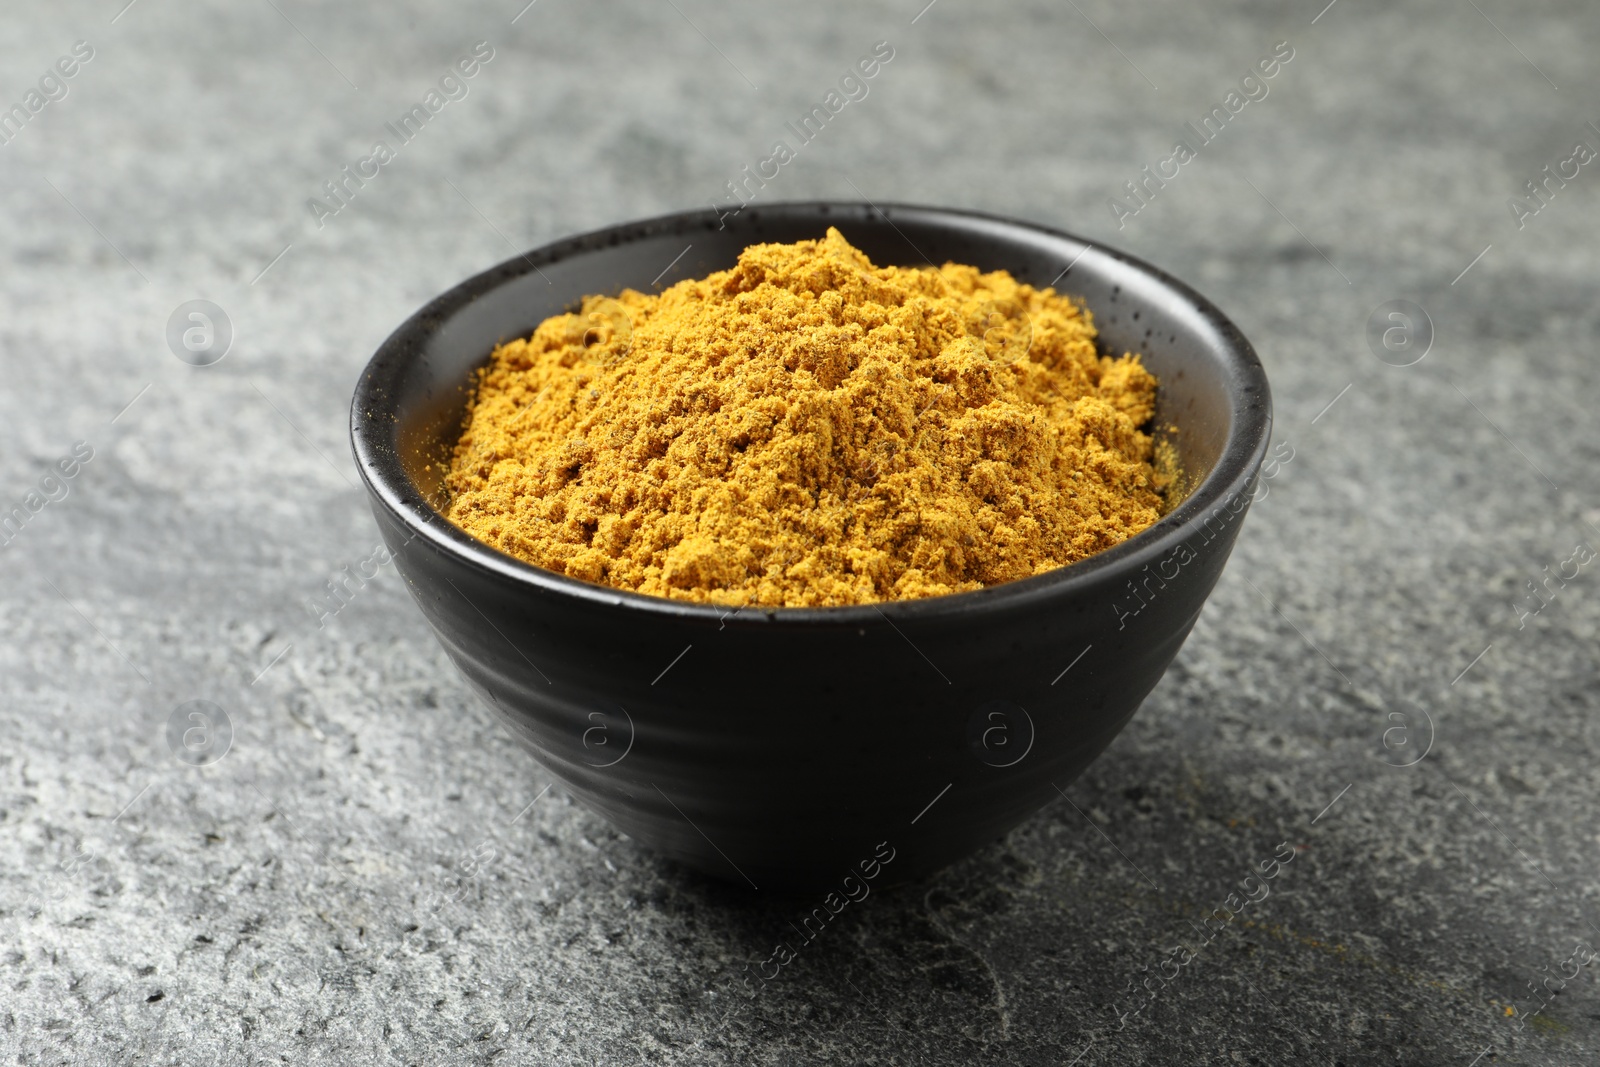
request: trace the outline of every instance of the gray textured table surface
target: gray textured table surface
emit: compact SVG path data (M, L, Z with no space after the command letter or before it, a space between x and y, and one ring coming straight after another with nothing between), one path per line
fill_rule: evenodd
M1577 546L1600 546L1596 166L1511 210L1525 183L1600 142L1599 22L1585 2L1221 5L907 3L758 5L474 2L450 6L78 0L0 15L0 102L24 107L1 151L0 502L28 515L0 553L0 1046L4 1063L1359 1064L1593 1064L1600 1044L1597 908L1596 571ZM321 627L305 605L378 541L348 455L345 406L358 369L389 330L430 295L526 246L615 221L709 203L880 39L895 58L762 195L910 200L985 209L1066 227L1145 256L1201 288L1241 324L1269 366L1285 455L1194 635L1131 726L1058 804L925 886L873 895L749 1002L728 979L787 934L793 909L667 867L575 805L486 717L388 568ZM307 205L480 40L494 55L428 125L320 228ZM1108 202L1284 40L1294 58L1121 227ZM1163 960L1282 841L1296 858L1170 982ZM1422 363L1387 366L1366 340L1373 309L1401 297L1425 306L1437 334ZM220 305L234 330L226 359L195 368L168 351L168 316L194 298ZM232 748L202 768L175 759L168 719L191 699L225 709ZM93 50L68 79L46 76L79 40Z

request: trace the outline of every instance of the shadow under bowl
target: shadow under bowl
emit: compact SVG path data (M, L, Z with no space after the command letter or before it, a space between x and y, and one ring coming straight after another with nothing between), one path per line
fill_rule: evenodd
M380 346L357 384L352 407L353 447L381 533L422 612L467 680L561 785L632 838L681 863L767 891L851 891L855 883L908 881L943 867L993 840L1058 795L1120 732L1176 655L1226 562L1250 501L1270 434L1270 398L1263 370L1248 341L1214 306L1183 284L1135 258L1036 225L961 211L897 205L794 203L748 209L728 219L703 210L621 225L544 246L467 280L420 309ZM732 266L747 244L819 238L832 224L877 264L966 263L1070 294L1092 309L1105 352L1137 352L1160 381L1154 424L1176 449L1190 491L1164 518L1119 546L1054 572L962 594L866 606L730 610L640 595L555 574L503 554L451 525L434 506L465 411L471 377L499 342L525 335L587 294L651 289Z

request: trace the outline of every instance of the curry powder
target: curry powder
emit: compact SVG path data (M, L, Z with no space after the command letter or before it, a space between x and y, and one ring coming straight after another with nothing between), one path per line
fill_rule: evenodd
M449 518L466 532L508 554L557 573L655 596L732 605L813 606L860 604L973 590L1061 567L1117 544L1157 521L1169 478L1152 466L1153 440L1141 427L1153 417L1156 381L1134 355L1100 356L1090 312L1062 295L968 266L876 267L832 227L822 240L750 246L733 268L650 295L626 289L617 298L586 296L577 312L546 318L529 337L499 345L478 378L446 481Z

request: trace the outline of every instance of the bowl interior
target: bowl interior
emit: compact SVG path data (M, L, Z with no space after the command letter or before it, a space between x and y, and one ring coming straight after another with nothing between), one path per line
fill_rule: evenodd
M571 309L587 293L614 294L626 287L654 293L679 280L731 267L748 244L819 238L831 224L879 265L967 262L983 270L1005 269L1027 284L1053 287L1087 304L1099 330L1103 352L1137 352L1159 380L1154 431L1174 446L1191 507L1174 507L1158 526L1169 527L1199 512L1196 492L1228 454L1242 470L1260 446L1268 416L1264 376L1248 341L1202 297L1152 266L1069 235L982 215L910 206L837 203L797 203L752 207L719 223L707 210L622 226L567 240L507 261L451 290L417 313L383 345L356 394L356 413L378 421L357 435L357 452L411 508L437 511L443 476L462 425L472 371L485 363L496 344L529 333L545 318ZM1240 481L1232 470L1221 472L1224 484Z

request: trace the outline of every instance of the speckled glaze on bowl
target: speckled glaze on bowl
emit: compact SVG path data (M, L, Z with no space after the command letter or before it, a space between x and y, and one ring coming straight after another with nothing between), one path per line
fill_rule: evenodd
M468 681L565 789L635 839L693 868L771 892L838 890L845 879L903 882L943 867L993 840L1059 794L1122 729L1179 650L1228 557L1255 487L1272 421L1267 381L1251 345L1215 307L1183 284L1131 257L1040 226L967 212L899 205L795 203L752 208L723 220L704 210L616 226L542 247L462 282L412 316L377 350L356 387L352 409L353 448L382 534L424 615ZM879 264L968 263L1079 297L1093 310L1105 351L1138 351L1159 379L1157 426L1168 427L1192 487L1181 505L1126 543L1064 569L975 592L874 606L738 611L653 598L556 575L502 554L452 526L432 505L462 418L470 375L499 341L525 334L587 293L654 288L729 267L748 243L819 238L831 224Z

